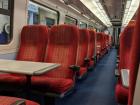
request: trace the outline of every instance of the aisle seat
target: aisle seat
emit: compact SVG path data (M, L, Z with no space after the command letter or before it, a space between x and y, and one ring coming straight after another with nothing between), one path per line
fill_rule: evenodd
M90 60L90 61L89 65L92 66L95 64L96 59L94 58L96 58L95 47L96 33L94 30L89 30L89 38L88 51L88 57Z
M121 74L121 70L123 69L127 69L129 68L129 64L130 50L132 46L132 38L135 25L133 24L134 25L130 24L132 25L128 25L121 34L120 39L120 54L119 57L120 55L119 69L118 67L119 73L120 74ZM116 87L116 98L118 103L123 104L127 104L128 96L128 88L124 87L122 83L122 80L121 75L118 79L118 83Z
M79 30L76 26L70 25L58 25L52 27L50 32L47 50L46 51L46 56L44 60L44 62L53 63L57 63L61 64L61 66L43 75L37 76L33 76L32 79L33 90L37 91L44 94L50 94L56 97L56 96L61 97L66 96L64 95L70 92L73 88L75 84L75 77L77 72L79 71L80 67L76 65L76 61L78 45L79 37Z
M78 65L80 66L80 71L78 73L78 78L81 79L84 77L85 77L85 76L87 73L87 69L89 65L90 60L87 56L88 50L88 46L89 38L88 40L89 36L89 31L88 33L87 29L79 29L80 38L79 41L78 51L77 64Z
M96 48L97 59L98 61L101 55L102 47L102 33L101 32L97 32L97 35Z

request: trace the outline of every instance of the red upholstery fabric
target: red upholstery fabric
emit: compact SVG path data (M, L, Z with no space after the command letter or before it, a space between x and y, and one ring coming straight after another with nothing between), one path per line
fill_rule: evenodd
M124 69L128 69L129 64L128 60L130 56L130 52L132 36L134 28L134 24L132 25L127 26L121 34L120 39L120 57L119 70ZM121 78L119 78L119 80L116 90L116 97L118 102L124 104L125 102L126 104L128 99L128 95L127 97L125 96L129 94L127 93L126 95L126 92L128 92L128 89L126 89L122 86L121 82ZM119 85L119 89L118 87Z
M31 25L23 27L21 34L21 40L19 50L17 56L16 60L17 59L18 60L33 61L43 61L45 53L47 41L48 32L48 28L46 26L36 25L32 25L30 26Z
M110 48L109 47L109 35L106 35L105 38L106 49Z
M102 47L102 42L101 44L102 40L102 33L100 32L98 32L97 35L96 48L97 59L99 59L100 53L101 55Z
M0 83L4 83L13 84L18 84L19 85L20 84L21 85L26 83L26 76L13 74L0 74Z
M65 92L66 91L70 89L74 86L74 81L72 79L62 78L58 78L48 77L45 75L41 76L36 76L32 77L32 82L33 80L32 84L35 85L35 89L39 89L37 90L42 91L46 92L46 91L58 93L60 94Z
M82 78L87 72L87 68L85 67L81 67L79 73L79 77Z
M13 97L1 96L0 97L0 105L11 105L17 101L19 100L23 100L22 99ZM25 103L26 101L26 105L39 105L39 104L32 101L26 100Z
M93 60L92 59L89 63L89 66L93 66L95 64Z
M60 93L63 92L58 90L60 89L57 89L57 84L60 80L67 81L67 79L71 79L69 81L71 80L74 81L75 73L71 70L69 68L70 65L75 65L76 63L77 52L79 37L79 31L77 27L76 26L68 25L59 25L57 26L53 26L51 29L50 35L49 38L48 47L46 52L46 56L44 61L46 62L50 62L57 63L61 64L61 67L58 68L47 73L41 76L44 77L48 77L49 79L49 80L44 78L44 81L57 81L56 84L52 84L52 82L44 82L44 85L51 86L52 86L52 91L55 90L54 92ZM36 80L34 79L32 81L34 85L37 85L34 80ZM34 76L33 78L39 78L38 77L38 76ZM65 89L63 90L69 90L69 88ZM40 83L42 80L43 79L40 79ZM54 79L55 77L55 80L53 80ZM65 88L64 86L63 88Z
M130 25L125 28L120 37L120 62L119 66L120 64L120 69L127 68L128 68L129 62L128 64L128 60L130 55L130 49L132 46L132 38L135 25L133 24L134 25Z
M127 26L121 34L120 39L120 53L119 57L120 56L119 71L122 69L129 69L129 62L130 54L130 50L132 46L132 38L135 25L134 23L133 25L131 25ZM128 93L127 94L125 93L128 92L128 91L128 89L125 89L122 85L121 80L122 82L121 76L118 81L118 84L116 90L116 98L119 103L123 104L125 103L126 105L128 98L127 100L128 96L127 97L125 96L128 95Z
M106 52L107 51L106 46L106 35L107 34L103 33L102 33L101 37L102 35L101 40L101 47L102 51L101 52L101 56L103 56Z
M125 104L127 104L128 98L128 89L122 86L122 84L118 83L116 86L116 95L117 97L116 98L118 103Z
M30 25L23 27L21 34L21 40L19 49L16 60L27 61L43 61L45 54L46 47L48 40L47 41L48 35L48 28L46 26L38 25ZM0 74L0 83L25 83L26 79L25 77L21 75L11 74Z
M82 67L85 67L85 71L83 73L83 69L80 69L80 73L79 71L78 76L82 77L84 74L85 72L86 74L87 68L86 70L84 59L87 58L88 49L88 45L89 39L88 40L89 36L89 31L88 33L87 29L80 29L79 32L80 36L79 41L78 51L77 64L78 65Z
M95 42L96 32L93 30L89 30L89 37L90 35L89 39L88 52L88 57L91 58L93 57L95 53L94 54L95 49L94 45L95 47Z
M132 105L133 103L133 99L135 88L136 81L137 77L138 69L140 61L140 29L139 31L140 27L140 9L139 7L136 21L136 24L132 40L132 47L130 55L130 85L129 94L128 105Z
M88 33L87 29L80 29L79 32L80 36L79 40L78 53L77 61L77 65L82 66L84 66L84 60L87 56L88 50L88 44L89 38L88 40L89 36L89 31Z

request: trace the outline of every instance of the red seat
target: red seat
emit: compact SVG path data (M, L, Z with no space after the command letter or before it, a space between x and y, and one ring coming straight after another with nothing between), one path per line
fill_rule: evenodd
M109 47L109 35L106 34L105 39L106 50L107 52L110 48Z
M132 24L134 25L130 24L132 25L128 25L121 34L120 39L120 52L118 53L120 53L119 57L120 55L119 69L119 73L121 69L128 69L129 67L129 63L128 61L130 60L128 60L130 56L130 50L132 46L131 43L132 45L132 37L134 29L134 26L136 25ZM116 87L116 98L118 103L123 104L127 104L128 96L128 89L124 87L123 88L122 81L121 77L119 77L117 86Z
M46 62L58 63L62 66L45 74L40 76L33 76L32 79L33 88L35 89L39 89L39 91L44 93L44 91L46 92L50 92L54 94L60 95L66 93L73 88L75 81L75 75L76 73L71 69L70 68L71 65L75 65L76 63L77 52L79 37L79 31L77 27L76 26L68 25L57 25L59 26L54 26L51 28L48 45L46 52L46 56L44 60Z
M133 36L132 41L132 46L130 54L130 62L129 66L130 72L130 80L129 84L130 84L129 88L129 92L128 105L134 105L133 102L133 100L135 88L137 77L137 75L139 71L138 71L140 60L140 29L139 31L140 27L140 9L139 7L136 21L136 23Z
M104 33L102 33L102 41L101 39L102 47L101 56L105 55L105 54L107 51L106 40L107 42L107 35Z
M96 32L93 30L89 30L89 38L88 51L88 57L90 60L90 66L93 66L95 62L94 57L95 59L96 54L95 56L95 42Z
M45 54L46 47L47 43L48 29L46 26L38 25L33 25L35 26L30 25L28 26L23 27L21 34L21 37L19 49L17 55L16 60L27 61L34 61L38 62L43 61ZM26 80L26 77L21 75L15 74L0 74L0 83L12 83L20 85L18 84L24 84Z
M102 56L105 55L106 48L106 44L105 41L106 43L106 38L105 33L102 33Z
M38 103L31 101L23 99L13 97L1 96L0 97L0 105L18 105L13 103L16 103L17 101L24 100L25 100L25 105L40 105Z
M79 32L80 36L78 50L77 65L79 65L81 67L79 73L78 72L78 77L81 78L85 76L87 72L88 62L85 61L85 60L87 57L88 50L88 46L89 38L88 40L89 36L89 31L88 33L87 29L80 29Z
M97 59L98 61L101 55L102 47L102 33L101 32L97 32L97 35L96 48Z
M113 44L113 38L110 34L109 36L109 47L111 48Z

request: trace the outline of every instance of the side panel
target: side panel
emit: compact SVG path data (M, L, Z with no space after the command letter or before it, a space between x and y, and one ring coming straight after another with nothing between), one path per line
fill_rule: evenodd
M0 45L0 54L11 53L13 53L17 51L19 43L19 35L21 30L24 25L26 25L27 21L27 12L26 14L28 0L15 0L14 5L14 13L13 22L14 20L13 27L13 38L10 44L4 45Z

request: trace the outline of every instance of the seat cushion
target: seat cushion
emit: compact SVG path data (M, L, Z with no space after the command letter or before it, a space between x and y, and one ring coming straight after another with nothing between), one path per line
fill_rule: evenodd
M26 100L26 105L40 105L37 103L32 101Z
M65 78L56 78L48 77L44 75L45 76L41 75L43 76L33 76L32 78L32 82L33 88L38 90L39 88L39 91L47 92L47 91L55 93L59 93L60 94L66 92L72 88L74 84L73 80Z
M90 60L89 65L89 66L93 66L94 65L94 61L92 60Z
M78 75L79 77L83 77L87 72L87 68L85 67L81 67Z
M14 84L14 83L19 85L20 84L25 84L26 82L26 76L14 74L0 74L0 83L10 83Z
M23 100L19 98L15 98L15 97L0 96L0 105L11 105L17 101L19 100ZM25 105L39 105L39 104L32 101L27 100L25 101L26 103ZM23 99L24 100L24 99Z
M116 98L118 103L123 104L127 104L128 98L128 90L130 90L124 87L119 83L118 83L116 87Z

